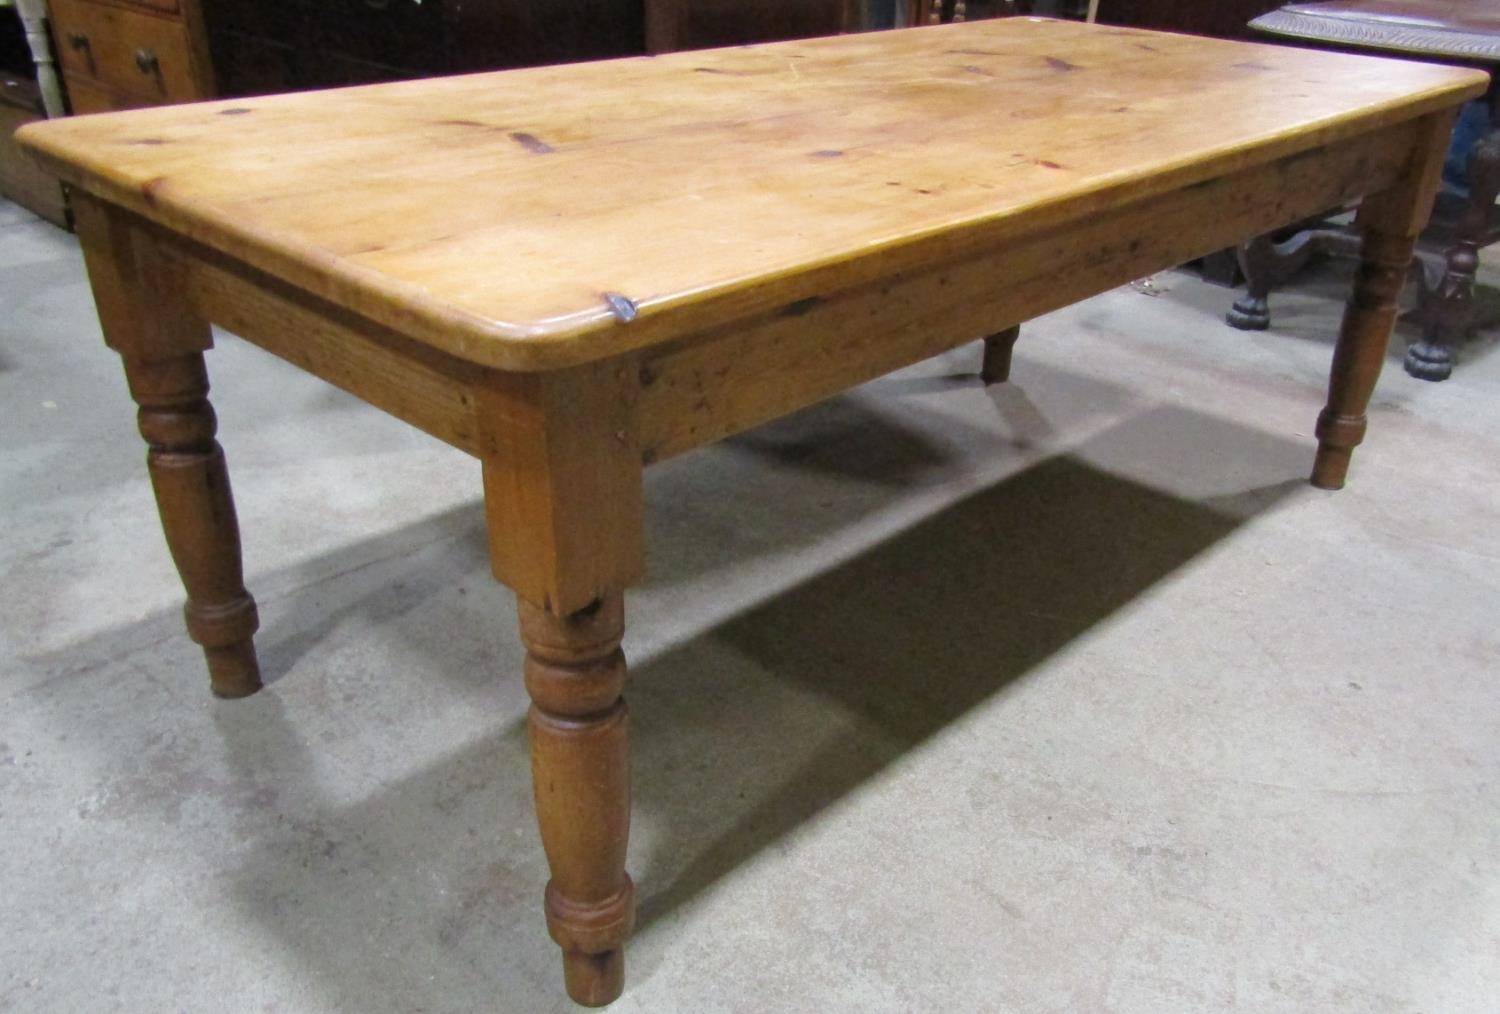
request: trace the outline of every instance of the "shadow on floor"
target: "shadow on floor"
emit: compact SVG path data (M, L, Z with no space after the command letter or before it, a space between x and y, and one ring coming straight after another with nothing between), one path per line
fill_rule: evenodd
M900 401L906 418L878 411L856 396L839 397L724 442L710 451L668 461L647 472L648 592L733 570L737 564L814 543L890 505L893 496L966 475L972 464L953 445L990 446L997 469L1018 468L1023 454L1057 444L1069 433L1131 412L1134 395L1117 386L1034 363L1026 365L1026 383L984 388L973 372L931 377L894 376L876 382L868 388L879 401ZM482 503L477 499L276 569L256 568L253 551L247 558L247 583L260 604L264 624L256 642L265 682L272 686L320 644L349 624L386 625L441 598L455 614L452 627L476 631L476 642L495 628L514 625L511 598L489 575ZM85 677L114 661L183 637L180 611L173 607L71 643L61 651L30 656L46 682ZM1009 438L982 431L961 416L930 417L921 397L975 395L988 399ZM439 668L445 678L468 685L491 678L493 667ZM812 509L831 481L838 486L838 510ZM258 532L253 519L243 520L251 550ZM965 366L977 348L956 352L956 361ZM233 480L234 433L226 436ZM1049 403L1045 416L1034 404L1036 396Z
M637 838L632 864L640 889L642 938L761 851L779 842L969 711L1001 698L1010 684L1300 486L1308 448L1194 413L1162 409L1133 418L1098 438L974 493L847 561L652 657L636 660L630 682ZM557 963L535 910L545 873L531 828L524 727L516 715L479 740L351 805L316 804L278 833L249 842L230 881L236 900L336 1007L350 1010L461 1009L475 996L555 996ZM1213 506L1172 495L1120 474L1120 452L1184 427L1194 429L1192 440L1171 450L1179 471L1257 478ZM280 756L307 758L296 732L269 704L252 704L266 723L239 764L253 769L269 734ZM649 958L631 969L637 983L652 972Z

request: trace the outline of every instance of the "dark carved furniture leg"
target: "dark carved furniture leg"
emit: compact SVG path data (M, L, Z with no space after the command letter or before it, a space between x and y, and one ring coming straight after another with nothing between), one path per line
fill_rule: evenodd
M1313 228L1301 230L1282 242L1274 242L1269 234L1258 236L1243 244L1236 251L1247 288L1246 294L1236 301L1226 315L1226 323L1240 330L1266 330L1270 324L1268 300L1270 291L1302 269L1315 253L1339 242L1340 236L1337 230Z
M1446 251L1444 269L1433 285L1424 277L1422 295L1424 313L1423 338L1408 349L1404 362L1405 372L1421 380L1442 381L1451 375L1457 347L1465 335L1473 315L1473 287L1479 259L1478 255L1493 217L1496 197L1500 192L1500 132L1482 140L1469 155L1465 173L1471 192L1458 221L1452 246Z
M634 923L634 888L625 870L630 811L626 708L622 695L627 663L619 646L623 630L622 595L614 594L577 613L561 617L521 600L519 608L522 637L526 647L525 682L533 703L528 718L537 817L552 876L544 894L548 929L563 951L565 982L569 995L580 1004L599 1007L619 997L624 984L624 943Z
M1010 374L1013 350L1020 335L1020 326L1018 325L984 338L983 358L980 374L982 381L986 384L1008 381Z
M124 360L130 391L138 405L139 430L149 445L148 466L168 547L187 592L185 615L189 635L204 648L213 693L224 698L246 697L262 687L252 636L258 628L257 607L243 583L239 532L223 452L215 437L216 419L207 397L209 387L201 352L159 361Z
M1273 244L1270 235L1260 235L1241 245L1237 251L1240 267L1245 277L1247 289L1246 294L1236 300L1226 315L1226 323L1240 330L1266 330L1270 323L1268 297L1272 285L1271 274L1271 262L1274 256Z
M1228 288L1236 288L1242 279L1242 271L1239 265L1238 250L1235 246L1215 251L1200 259L1200 274L1203 280Z
M262 684L251 637L258 627L257 607L243 585L240 539L223 453L215 438L216 425L202 353L212 346L210 328L187 302L153 234L129 214L107 206L78 190L71 201L105 340L121 355L131 393L139 407L139 429L149 445L148 466L168 547L187 591L186 618L190 636L204 648L214 694L239 698L255 692Z

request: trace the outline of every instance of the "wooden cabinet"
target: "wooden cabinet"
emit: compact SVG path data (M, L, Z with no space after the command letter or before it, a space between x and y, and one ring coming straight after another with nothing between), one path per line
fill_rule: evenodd
M648 48L655 53L836 34L854 27L859 5L847 0L646 0Z
M1208 4L1201 0L1101 0L1098 15L1099 22L1208 36L1267 41L1246 27L1249 21L1280 6L1281 0L1216 0Z
M61 116L64 108L54 66L42 0L20 0L12 4L0 3L0 196L62 226L68 223L63 189L57 179L44 171L14 141L13 134L19 127L45 119L50 112Z
M644 10L641 0L554 0L541 4L519 0L367 0L202 0L220 91L225 94L251 94L642 54L644 50Z
M215 88L197 0L51 0L51 13L58 54L75 114L190 101L213 96Z
M33 81L0 68L0 195L59 225L65 225L67 220L63 191L56 179L41 170L32 158L21 151L11 138L14 131L23 125L45 119L38 89Z

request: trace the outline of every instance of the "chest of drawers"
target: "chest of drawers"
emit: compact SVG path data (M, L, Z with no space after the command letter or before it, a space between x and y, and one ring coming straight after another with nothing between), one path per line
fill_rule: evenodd
M73 112L85 113L191 101L215 95L214 82L198 0L51 0L50 4L57 47Z
M243 95L633 55L644 52L644 10L641 0L550 0L540 3L517 0L278 0L202 0L218 82L224 95Z

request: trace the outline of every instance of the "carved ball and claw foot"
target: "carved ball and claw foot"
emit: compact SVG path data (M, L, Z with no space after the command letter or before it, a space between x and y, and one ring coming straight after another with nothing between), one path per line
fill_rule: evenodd
M548 932L562 950L567 993L578 1003L589 1006L607 1005L622 993L624 981L624 943L634 923L634 887L624 869L630 816L627 714L622 694L627 665L619 644L623 633L623 596L614 593L571 615L559 616L520 600L521 635L526 648L525 681L532 703L528 719L537 818L552 877L544 893Z
M1271 291L1306 264L1319 248L1324 233L1319 230L1305 230L1278 244L1267 234L1258 235L1236 248L1236 255L1246 282L1246 292L1233 303L1225 318L1227 324L1239 330L1263 331L1270 327L1269 295Z
M1264 295L1258 296L1247 293L1234 302L1225 317L1226 323L1237 329L1263 331L1270 327L1270 317L1268 300Z
M1465 236L1448 249L1435 279L1423 271L1420 299L1423 321L1422 337L1407 349L1403 363L1406 373L1417 379L1434 382L1446 380L1451 376L1456 358L1455 349L1467 331L1473 315L1473 290L1479 261L1477 244Z
M1275 246L1269 235L1258 235L1237 248L1236 255L1247 286L1246 292L1233 303L1225 318L1227 324L1237 329L1261 331L1269 329L1270 319L1268 296L1274 282L1273 264L1276 258Z
M1473 294L1481 247L1491 238L1490 227L1500 189L1500 132L1485 138L1470 151L1464 175L1471 190L1456 223L1454 242L1446 251L1440 275L1435 278L1424 277L1422 291L1423 337L1408 349L1404 361L1405 372L1419 380L1440 381L1450 377L1456 360L1455 350L1468 331L1473 315Z
M1443 344L1430 341L1424 338L1408 348L1404 358L1403 365L1406 373L1414 378L1432 382L1447 380L1452 374L1455 358L1451 348Z

